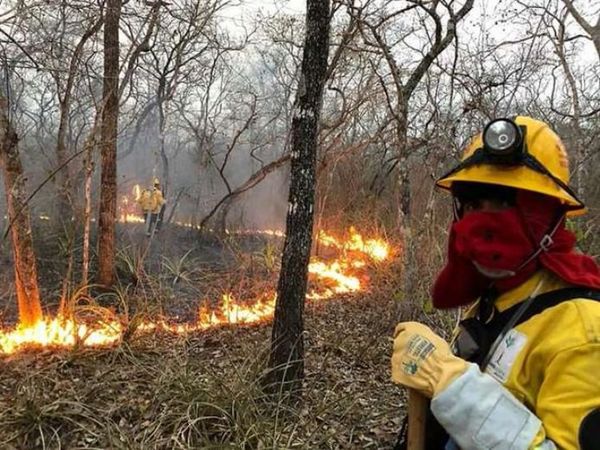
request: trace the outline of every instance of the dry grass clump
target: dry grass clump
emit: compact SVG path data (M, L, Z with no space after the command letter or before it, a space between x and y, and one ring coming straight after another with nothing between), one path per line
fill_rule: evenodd
M273 415L289 412L274 400L266 398L258 386L257 360L239 358L225 353L216 337L205 336L179 341L172 336L158 335L143 342L106 351L88 350L66 354L21 356L7 364L8 371L3 374L3 391L0 415L0 447L5 448L195 448L217 447L254 448L263 446L278 447L279 432ZM241 336L245 330L225 330L225 334Z

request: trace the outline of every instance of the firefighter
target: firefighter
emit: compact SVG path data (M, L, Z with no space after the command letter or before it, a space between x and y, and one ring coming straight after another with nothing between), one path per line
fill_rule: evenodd
M161 188L159 179L155 177L153 180L152 199L152 209L151 211L154 218L154 223L155 231L159 231L162 224L162 213L164 206L166 202L163 195Z
M146 228L146 236L150 237L153 233L159 229L159 215L165 202L160 186L160 182L157 178L153 178L153 185L152 189L144 189L141 193L138 202L143 212Z
M450 345L425 325L414 322L399 323L395 330L392 360L392 380L431 397L426 448L499 449L600 449L600 270L593 258L574 251L575 237L565 226L566 217L585 213L585 207L570 187L567 155L561 140L546 123L520 115L512 119L496 119L468 144L460 163L437 181L436 185L452 193L454 219L450 229L447 262L435 281L432 296L434 307L444 309L469 306Z

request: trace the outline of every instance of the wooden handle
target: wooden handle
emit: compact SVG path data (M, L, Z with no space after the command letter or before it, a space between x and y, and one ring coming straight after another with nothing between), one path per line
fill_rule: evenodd
M407 450L425 450L425 428L428 403L427 398L418 391L409 388L408 393L408 437Z

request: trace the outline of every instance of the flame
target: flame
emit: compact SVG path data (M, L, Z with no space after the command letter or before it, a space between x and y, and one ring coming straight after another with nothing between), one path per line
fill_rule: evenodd
M268 319L274 314L276 299L276 293L269 293L265 298L261 299L250 305L245 305L235 300L231 294L223 294L221 307L216 310L210 310L206 305L200 306L198 325L200 329L205 329L224 324L247 324L256 323Z
M308 267L312 287L307 294L307 300L320 301L344 294L359 292L366 289L366 271L369 261L380 262L390 257L391 251L388 243L380 239L364 239L355 229L350 229L349 238L343 241L323 231L317 237L321 244L340 250L341 254L337 259L325 261L315 256L312 257ZM30 327L19 325L13 330L5 331L0 329L0 354L11 354L31 345L69 347L76 345L93 346L103 346L115 344L120 341L126 328L118 319L89 324L58 316L54 318L43 318ZM230 293L223 293L216 307L206 298L198 309L198 316L195 322L182 324L170 323L165 319L148 320L138 325L136 329L137 333L146 333L160 330L178 334L200 331L226 324L250 324L264 322L271 319L275 311L276 293L273 291L265 293L258 298L244 301L236 298ZM282 232L275 230L262 230L262 234L280 236ZM252 230L242 230L241 234L250 234ZM126 214L128 221L135 218ZM144 220L135 216L140 222Z
M190 228L194 228L195 226L192 222L176 221L171 222L178 226L183 227Z
M124 215L123 213L119 219L119 222L124 223L145 223L145 222L144 218L140 216L135 214L125 213Z
M139 184L136 184L133 186L132 193L134 197L134 201L136 202L140 199L141 193L141 189Z
M133 201L126 195L122 196L118 209L118 222L123 223L144 223L145 221L137 204L141 195L141 189L139 184L135 184L132 189Z
M359 234L352 226L350 229L350 236L348 240L341 242L339 240L323 231L319 232L319 239L320 243L326 246L333 247L343 251L356 251L364 253L376 261L382 261L387 259L390 254L390 248L388 243L381 239L370 239L364 240L361 234Z
M14 330L7 332L0 331L0 348L1 352L9 354L14 352L24 345L57 346L72 346L78 343L88 346L107 345L114 343L120 340L123 331L122 326L119 322L114 322L99 324L95 327L90 327L83 323L77 323L73 320L58 317L53 319L43 318L30 327L17 326Z
M318 278L330 280L334 281L337 285L333 288L333 292L340 294L343 293L354 292L361 289L361 284L359 279L354 276L344 275L348 268L348 263L344 261L343 262L335 261L329 264L322 261L314 261L309 264L309 273L315 274Z
M226 234L250 235L257 235L255 234L264 235L278 237L285 237L285 231L272 229L263 229L259 230L253 229L231 230L232 231L225 229Z

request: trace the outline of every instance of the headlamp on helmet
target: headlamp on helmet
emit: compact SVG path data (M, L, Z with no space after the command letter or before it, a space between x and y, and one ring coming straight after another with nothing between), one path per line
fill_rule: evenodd
M483 136L484 150L490 154L507 160L507 163L518 160L523 153L524 131L516 124L512 120L506 119L498 119L489 123L484 129Z
M527 149L527 126L517 124L513 119L501 118L492 121L485 127L482 136L483 145L443 176L441 180L449 178L454 174L470 167L478 165L505 166L523 166L550 179L567 194L572 198L577 205L583 205L574 192L568 185L549 170L533 155ZM479 182L486 182L483 180L475 180Z

